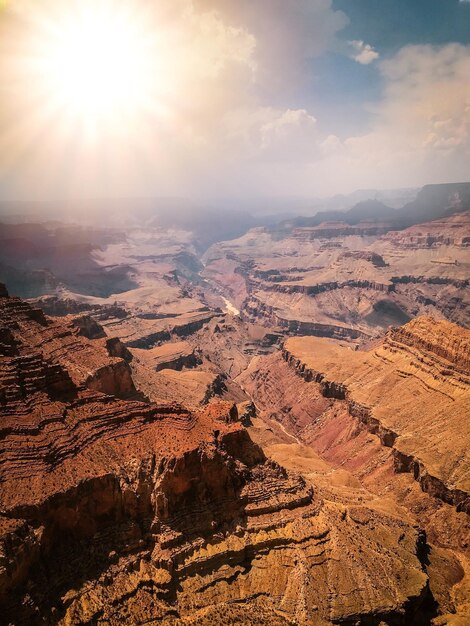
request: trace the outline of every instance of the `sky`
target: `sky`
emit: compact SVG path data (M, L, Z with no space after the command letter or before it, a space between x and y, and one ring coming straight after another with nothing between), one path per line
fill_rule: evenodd
M434 182L456 182L470 179L470 0L92 0L0 0L0 199L57 199L73 197L172 196L209 200L225 198L326 196L367 188L415 187Z

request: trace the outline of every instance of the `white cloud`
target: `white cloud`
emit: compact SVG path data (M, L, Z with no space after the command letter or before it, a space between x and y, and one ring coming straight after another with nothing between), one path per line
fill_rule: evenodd
M369 44L355 39L345 50L361 65L375 62L384 82L383 98L374 106L371 129L366 133L346 139L336 136L334 127L323 132L314 112L301 103L292 104L288 99L293 82L308 77L308 61L332 49L338 49L337 33L348 22L343 13L332 10L332 0L161 0L157 3L145 3L148 23L157 25L162 47L162 58L172 79L158 103L157 112L150 108L132 120L132 124L101 135L93 145L82 141L82 135L70 135L70 129L58 115L47 117L29 105L34 94L31 83L16 73L5 74L10 59L21 49L23 28L4 39L0 21L0 77L2 108L0 123L0 175L10 183L17 176L17 186L31 194L48 196L60 192L122 195L276 195L333 193L359 187L415 185L434 180L468 178L470 163L470 46L408 46L384 62ZM62 0L43 0L54 5Z
M351 54L351 58L360 64L367 65L378 59L380 55L371 45L367 44L361 40L353 40L348 42L352 50Z
M245 119L251 162L244 175L248 186L261 192L270 172L269 192L308 194L319 193L332 193L366 187L413 186L433 182L469 179L470 165L470 46L451 44L440 47L428 46L408 46L400 50L393 58L379 62L377 66L384 81L383 97L372 109L372 125L368 132L342 140L334 134L323 136L312 112L302 109L282 111L274 109L259 109L254 117ZM238 129L244 126L239 118ZM236 152L232 144L231 153Z
M264 159L291 162L304 162L315 158L318 152L318 135L316 119L304 109L293 110L288 109L260 127L261 149L261 155Z
M375 120L371 131L361 136L350 137L324 162L317 165L318 172L324 172L330 168L340 172L345 185L355 188L372 184L385 187L394 186L418 185L426 182L452 180L467 180L470 172L470 71L470 46L450 44L442 47L424 46L408 46L402 49L391 59L381 62L379 67L385 82L385 91L382 99L374 108Z
M254 35L256 42L255 58L258 66L257 82L270 92L284 90L294 82L304 78L306 69L306 61L319 56L336 45L336 36L348 23L348 18L342 11L334 10L332 0L194 0L196 6L214 9L227 23L240 26Z
M121 0L118 4L145 11L145 23L156 33L161 44L159 59L166 77L154 76L158 100L127 123L93 130L92 140L87 142L55 112L52 116L48 102L42 109L30 80L15 76L14 89L1 103L5 113L0 121L0 174L11 182L16 174L27 192L50 196L58 186L72 193L84 190L93 195L107 193L112 189L114 195L135 193L178 194L210 189L216 176L224 185L235 162L239 177L256 178L257 164L263 164L266 176L269 168L308 163L319 155L321 141L314 116L302 107L270 106L270 102L282 95L297 81L302 82L308 74L307 61L336 46L336 34L348 23L345 14L333 9L331 0L164 0L154 3ZM21 0L22 12L13 28L0 34L0 58L8 62L25 51L24 38L29 28L48 26L48 20L65 6L61 0L44 0L39 9L33 0ZM34 112L28 104L33 98L36 106ZM32 16L26 29L23 21ZM5 30L8 18L2 15Z
M314 116L304 109L289 109L285 110L269 107L259 107L235 110L230 112L226 115L222 134L225 138L224 152L238 158L242 161L248 160L252 168L256 162L263 163L289 163L293 164L308 163L319 156L321 136L317 128L317 122Z
M194 0L162 0L157 3L120 2L119 6L130 7L129 11L143 12L144 22L157 37L156 52L162 71L153 75L155 99L145 103L145 108L120 124L107 125L107 119L88 134L67 112L53 109L48 93L44 91L42 77L35 68L36 46L40 49L59 25L63 3L59 0L44 0L39 8L34 2L26 2L13 4L0 23L0 82L2 86L2 116L0 120L0 175L10 182L17 175L22 187L31 189L31 193L52 194L59 186L73 194L89 188L91 194L104 193L114 187L117 193L137 193L149 184L178 185L179 176L184 179L191 160L204 158L218 140L220 121L227 110L235 106L246 106L251 100L251 88L257 68L255 57L256 39L245 27L227 22L216 10L196 8ZM80 0L89 3L93 10L94 0Z

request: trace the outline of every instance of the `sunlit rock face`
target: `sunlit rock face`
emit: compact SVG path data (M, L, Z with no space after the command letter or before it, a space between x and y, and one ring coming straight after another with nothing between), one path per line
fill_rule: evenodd
M467 590L468 572L469 491L468 436L470 331L449 322L428 317L418 317L404 326L392 329L381 339L359 349L345 343L318 337L292 337L286 340L280 353L257 357L237 379L256 404L257 416L250 431L267 453L291 469L297 468L315 477L317 490L324 498L335 497L344 492L350 497L371 498L371 492L388 511L411 518L425 530L430 545L428 570L430 587L442 613L449 613L446 619L468 620ZM443 586L442 573L448 582Z
M388 326L404 324L418 314L443 317L466 327L470 324L467 296L468 284L468 240L470 213L464 211L451 216L395 231L392 221L386 224L375 221L347 224L338 213L337 221L304 225L310 218L289 221L271 229L253 229L237 240L218 243L206 252L204 276L232 296L244 320L262 324L288 334L321 336L360 342L381 335Z
M235 405L218 401L192 412L174 404L153 404L117 397L132 394L132 379L121 379L127 361L105 355L105 340L82 337L77 329L52 320L18 299L8 297L4 290L0 300L2 316L1 397L2 430L1 517L3 565L0 572L2 613L10 623L72 624L159 621L173 624L176 618L211 621L238 613L236 606L249 606L257 623L272 624L272 614L283 623L308 623L314 618L320 623L350 623L364 619L404 624L428 602L428 577L425 570L425 536L406 521L364 506L319 498L313 483L269 460L238 420ZM377 578L375 560L379 550L383 577Z
M372 350L351 352L348 348L341 348L318 338L289 339L285 344L284 357L307 381L316 381L321 387L323 396L346 401L350 413L381 439L383 445L394 448L398 471L411 471L424 488L462 511L470 513L469 468L465 452L469 444L465 425L469 409L470 332L446 321L437 321L432 318L419 317L402 327L390 330L381 344ZM415 402L421 396L421 402Z
M53 271L63 271L60 288L51 283L42 296L25 302L0 285L1 525L4 558L0 575L2 613L11 624L167 623L171 625L229 623L278 624L429 624L431 619L467 618L468 552L468 331L447 320L467 324L467 213L462 213L395 232L377 222L329 223L253 229L238 239L212 245L199 262L190 233L135 229L122 233L81 233L91 245L61 249ZM11 275L12 292L22 285L30 296L36 274ZM76 238L81 231L73 227L66 237Z

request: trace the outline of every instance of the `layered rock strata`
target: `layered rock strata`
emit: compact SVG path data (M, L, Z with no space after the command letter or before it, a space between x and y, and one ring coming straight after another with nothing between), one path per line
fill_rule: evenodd
M422 531L402 520L363 506L319 499L309 481L267 459L239 422L236 409L231 403L210 402L204 409L191 412L176 404L154 404L116 398L115 394L90 388L83 369L95 350L101 355L101 339L91 340L73 334L69 327L54 323L25 304L4 294L0 299L2 318L0 468L0 598L2 619L11 624L108 624L174 623L177 618L189 623L207 623L230 612L231 604L247 606L257 623L340 624L407 624L425 614L430 598L426 568L426 543Z
M334 341L310 337L287 339L283 351L266 357L256 357L245 372L235 379L256 404L256 415L249 430L255 440L280 463L309 476L325 499L346 497L358 501L380 498L380 506L405 519L413 519L425 529L431 546L429 553L430 586L440 614L432 624L466 624L470 616L469 594L470 586L469 534L470 530L468 477L469 351L468 331L447 322L418 318L402 328L392 329L383 341L374 341L365 351L351 349Z
M315 339L290 339L285 343L284 357L307 381L313 380L321 385L323 395L346 401L350 413L364 424L373 434L378 434L383 445L393 448L397 471L411 471L423 489L470 514L470 462L466 453L470 443L470 432L467 418L470 413L470 332L444 321L439 322L431 318L418 318L403 327L392 329L378 348L367 352L355 351Z
M44 363L46 368L66 370L68 376L77 388L86 388L123 397L132 396L136 392L128 364L120 357L111 356L105 340L90 341L83 336L82 325L65 324L56 322L46 317L42 311L32 307L19 298L0 297L0 315L2 332L11 334L12 338L2 353L14 350L17 357L16 361L2 364L2 377L7 377L3 384L3 393L13 394L24 377L30 382L37 377L33 372L34 363L38 362L37 379L34 384L47 384L38 382L47 375L40 371L43 366L38 363ZM16 384L9 380L7 370L19 380ZM29 370L27 374L20 373L25 369Z
M216 290L233 299L245 320L280 329L288 334L340 338L360 342L369 337L380 336L388 327L403 324L419 314L449 319L465 327L470 325L468 301L468 279L470 268L467 251L470 228L470 215L468 211L453 216L422 224L400 231L383 232L378 223L372 228L334 224L311 227L286 228L276 231L265 229L253 229L237 240L216 244L206 253L204 274Z

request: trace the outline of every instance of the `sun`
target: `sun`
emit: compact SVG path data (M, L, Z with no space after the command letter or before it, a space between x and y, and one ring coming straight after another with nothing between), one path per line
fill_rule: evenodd
M76 23L71 23L51 48L45 60L46 78L57 95L66 104L87 113L100 112L105 113L113 107L130 107L145 93L147 59L145 53L145 48L135 28L112 15L107 19L98 13L88 12Z
M3 171L15 172L28 167L38 188L59 187L64 194L86 195L88 187L101 189L103 194L111 193L105 181L113 180L113 184L127 190L129 180L152 180L156 162L162 170L173 153L183 154L182 146L187 137L199 139L192 127L192 117L201 82L194 79L194 68L199 62L202 46L194 35L193 18L191 12L181 18L182 4L175 0L150 0L14 0L0 11L0 70L1 160Z
M53 103L55 108L64 110L70 117L96 123L117 123L125 117L136 115L148 106L154 106L158 88L163 93L167 74L161 64L161 53L158 49L158 36L150 29L143 16L129 11L129 3L116 2L83 2L53 18L42 33L36 58L36 69L39 74L43 95Z

